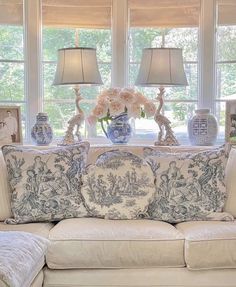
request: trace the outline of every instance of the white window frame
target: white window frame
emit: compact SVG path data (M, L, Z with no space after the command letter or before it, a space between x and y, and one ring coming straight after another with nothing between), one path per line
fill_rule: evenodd
M42 66L42 28L41 30L42 19L41 0L24 0L24 36L25 66L25 81L26 105L27 105L26 110L27 115L26 120L26 141L30 141L30 132L35 122L36 114L42 111L43 107L42 98L43 93Z
M36 114L42 110L43 89L42 72L42 13L41 9L42 5L42 0L24 0L25 46L25 89L27 101L27 139L29 140L30 130L34 123ZM216 0L201 0L201 7L199 31L200 38L199 43L199 89L198 108L210 108L213 113L215 112L216 100L216 69L215 53L216 31ZM128 10L128 0L113 0L112 7L112 87L118 86L122 87L128 85L128 28L129 19ZM108 142L105 138L97 140L95 138L90 141L98 141L106 143Z

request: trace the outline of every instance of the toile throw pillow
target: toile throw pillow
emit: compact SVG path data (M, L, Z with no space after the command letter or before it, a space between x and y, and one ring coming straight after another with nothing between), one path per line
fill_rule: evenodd
M85 142L80 144L45 150L33 149L16 146L3 146L2 150L6 163L11 191L11 206L14 219L7 219L6 222L15 224L20 223L50 221L57 221L65 218L78 217L82 217L88 215L80 192L82 172L86 164L88 149L89 151L89 143Z
M148 216L152 219L166 221L172 223L195 220L234 220L230 214L222 212L226 199L225 175L224 176L227 157L224 148L215 149L196 153L156 153L144 148L144 155L146 160L151 166L156 179L156 191L154 201L149 205L148 212Z
M81 191L85 200L86 206L92 216L109 219L137 219L146 212L149 204L152 200L155 192L154 177L150 166L142 159L132 153L115 150L105 152L105 153L99 156L95 164L88 166L83 177L83 185Z

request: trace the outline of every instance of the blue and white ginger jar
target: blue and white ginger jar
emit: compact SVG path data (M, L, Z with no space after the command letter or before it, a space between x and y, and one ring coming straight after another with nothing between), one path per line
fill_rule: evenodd
M199 110L195 110L195 115L189 120L188 125L188 131L189 139L192 145L206 146L210 145L214 145L216 141L218 132L218 124L216 119L214 115L210 113L210 109L197 109Z
M31 131L31 136L34 142L38 145L48 145L52 142L53 136L53 132L51 127L49 123L48 122L48 117L47 113L38 113L36 117L36 123L33 127Z

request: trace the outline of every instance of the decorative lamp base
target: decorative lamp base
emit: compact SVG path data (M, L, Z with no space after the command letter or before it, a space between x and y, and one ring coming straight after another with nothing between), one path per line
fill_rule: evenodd
M177 140L171 127L171 121L161 113L161 112L163 105L163 95L165 94L165 90L163 86L159 88L159 93L156 99L159 103L159 105L155 113L154 118L159 128L158 139L154 144L156 146L178 146L179 144L178 140Z
M170 137L166 137L165 140L162 140L154 142L154 145L157 146L176 146L180 145L178 141L172 133L172 136Z
M82 110L79 105L79 102L83 99L80 94L80 90L78 86L74 89L76 95L76 99L75 102L77 110L77 113L68 121L68 125L67 130L63 139L62 143L57 144L60 146L71 145L72 145L82 141L82 139L80 131L79 132L80 127L84 121L84 114ZM76 128L75 137L76 135L77 139L76 141L73 133L74 131L75 126Z

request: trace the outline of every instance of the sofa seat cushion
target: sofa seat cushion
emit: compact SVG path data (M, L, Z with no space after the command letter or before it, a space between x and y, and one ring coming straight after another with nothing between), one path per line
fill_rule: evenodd
M0 231L21 231L35 234L36 235L48 238L50 229L55 225L51 223L33 223L25 224L11 225L0 222Z
M207 269L230 268L236 268L236 221L232 222L206 222L201 221L197 222L188 222L177 224L176 227L179 231L183 233L185 237L185 261L188 268L194 270Z
M46 258L47 264L49 268L54 269L89 268L120 268L165 267L181 267L185 265L183 256L184 240L183 235L170 224L163 222L147 220L110 220L91 218L76 218L74 219L67 219L60 222L50 231L49 238L51 241Z

